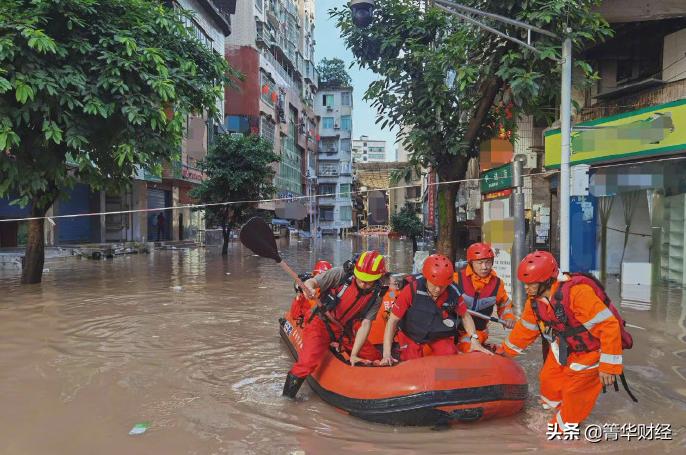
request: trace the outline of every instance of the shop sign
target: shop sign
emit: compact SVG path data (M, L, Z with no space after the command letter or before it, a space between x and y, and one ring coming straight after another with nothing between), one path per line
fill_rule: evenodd
M570 164L603 162L678 152L686 149L686 99L676 101L577 124L572 132L571 145ZM561 154L561 138L560 129L554 129L545 132L545 168L556 168L560 166Z
M499 191L513 187L512 170L511 162L506 164L481 173L481 193L484 194Z
M490 200L498 199L508 197L512 194L512 189L505 189L507 190L503 190L485 194L483 195L483 199L487 201Z

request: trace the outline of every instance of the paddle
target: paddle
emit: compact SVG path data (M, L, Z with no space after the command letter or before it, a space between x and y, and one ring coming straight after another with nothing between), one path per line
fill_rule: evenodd
M239 237L243 245L259 256L273 260L289 275L293 278L308 299L315 300L318 307L322 308L320 300L314 296L308 295L309 291L298 275L283 259L279 254L277 246L271 229L263 219L259 217L253 217L242 226ZM340 323L327 311L323 314L332 322L342 328Z
M471 310L466 310L473 316L493 322L504 324L506 322L502 319L490 316L487 316L481 313Z

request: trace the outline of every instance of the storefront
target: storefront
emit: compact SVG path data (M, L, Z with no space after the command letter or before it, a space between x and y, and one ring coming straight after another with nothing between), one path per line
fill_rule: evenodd
M686 265L684 261L684 247L686 240L684 228L686 181L686 98L678 101L578 124L579 130L573 132L571 145L572 183L572 221L571 226L572 248L571 255L575 256L574 239L577 232L584 228L579 222L595 220L593 244L600 274L623 274L623 281L635 281L639 284L651 283L651 277L682 285L686 284ZM546 168L559 168L560 152L560 130L550 130L545 134ZM588 181L584 183L584 172L575 172L575 166L588 164Z

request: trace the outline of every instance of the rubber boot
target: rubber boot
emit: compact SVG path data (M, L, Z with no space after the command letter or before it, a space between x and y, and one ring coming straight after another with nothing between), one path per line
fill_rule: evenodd
M290 373L288 373L284 386L282 394L284 396L294 399L296 395L303 383L305 379L304 377L302 378L296 376Z

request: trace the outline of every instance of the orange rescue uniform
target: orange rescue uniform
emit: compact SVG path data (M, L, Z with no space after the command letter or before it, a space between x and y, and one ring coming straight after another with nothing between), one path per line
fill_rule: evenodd
M506 291L503 281L501 280L497 290L496 299L496 309L499 318L506 320L516 320L513 309L513 304ZM470 263L465 267L465 273L472 283L477 292L483 289L493 279L497 278L496 272L492 269L487 277L482 278L474 272ZM469 352L471 349L471 340L468 334L463 330L459 330L458 349L461 352ZM481 330L476 330L480 343L485 344L489 337L488 328ZM454 277L455 284L458 282L458 275L459 271L456 271ZM472 316L476 322L477 316Z
M600 350L588 352L569 352L566 366L559 364L559 346L557 340L551 340L548 335L544 335L550 342L550 349L540 373L540 395L544 409L556 409L556 413L550 423L557 423L562 431L569 430L568 424L579 424L590 415L602 387L599 376L599 372L615 375L622 374L622 346L619 322L604 303L600 300L589 285L579 284L570 288L570 308L574 316L592 335L600 341ZM511 333L502 346L508 355L516 356L537 339L540 334L538 323L529 298L526 302L524 310ZM550 296L554 294L561 282L556 282L551 286ZM538 305L549 305L548 298L538 298ZM540 327L544 334L546 328Z

